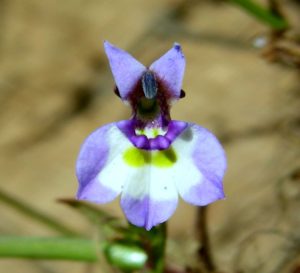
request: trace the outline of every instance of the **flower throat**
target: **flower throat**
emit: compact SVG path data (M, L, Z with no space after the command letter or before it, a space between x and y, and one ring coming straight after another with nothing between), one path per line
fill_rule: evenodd
M156 79L155 75L152 71L148 70L143 74L140 84L133 93L131 97L131 103L133 110L133 118L136 123L136 127L139 129L143 129L148 127L165 128L168 126L170 120L169 107L166 97L165 90L160 82Z

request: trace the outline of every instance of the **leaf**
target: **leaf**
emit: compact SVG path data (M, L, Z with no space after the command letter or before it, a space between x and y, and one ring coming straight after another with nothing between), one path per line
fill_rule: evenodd
M259 20L270 26L274 29L280 30L287 29L289 26L288 22L283 18L275 15L273 13L251 0L228 0L231 2L237 5L247 12L251 15L256 17Z
M2 202L7 205L13 208L20 213L24 214L26 216L39 222L61 234L69 236L77 236L79 233L70 228L63 224L59 221L43 212L38 210L37 209L22 201L21 201L7 193L2 190L0 190L0 202Z
M93 224L105 224L109 225L113 227L117 227L120 226L120 220L114 216L96 206L89 203L70 198L64 198L57 200L61 203L65 204L74 209L80 213L88 220Z
M44 259L67 260L90 261L90 262L98 260L97 253L98 253L97 249L98 247L94 241L80 238L72 238L68 237L62 238L52 238L32 237L10 236L0 236L0 258L5 258L9 257L18 258Z

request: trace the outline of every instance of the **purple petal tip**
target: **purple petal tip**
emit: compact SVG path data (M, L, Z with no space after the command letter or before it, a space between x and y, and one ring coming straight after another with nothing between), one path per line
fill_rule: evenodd
M181 52L182 51L181 46L179 43L175 42L173 46L176 50Z

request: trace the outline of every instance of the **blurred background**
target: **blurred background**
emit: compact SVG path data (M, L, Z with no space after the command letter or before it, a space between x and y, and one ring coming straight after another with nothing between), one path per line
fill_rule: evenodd
M209 206L208 225L214 260L221 272L300 272L300 83L299 79L300 51L296 33L300 25L300 1L282 0L283 12L293 27L276 40L269 27L258 21L233 4L215 0L154 0L150 1L84 0L45 1L33 0L0 0L0 234L48 236L57 235L54 230L32 217L31 213L21 208L19 202L61 221L65 225L80 232L93 235L94 228L78 214L56 199L74 197L77 187L74 166L80 146L90 132L106 123L128 118L131 112L113 93L114 83L103 48L103 41L107 40L121 48L125 49L143 63L149 65L171 47L175 41L182 45L187 64L183 87L187 95L172 108L172 118L198 123L214 132L224 145L228 158L228 170L224 182L227 198ZM183 267L193 263L198 245L196 238L195 225L196 208L182 202L169 224L168 264ZM69 262L11 260L3 259L0 263L0 272L10 272L19 273L102 272L100 264L91 267L81 263ZM106 210L123 217L117 201L112 204L104 206ZM256 1L266 5L267 1Z

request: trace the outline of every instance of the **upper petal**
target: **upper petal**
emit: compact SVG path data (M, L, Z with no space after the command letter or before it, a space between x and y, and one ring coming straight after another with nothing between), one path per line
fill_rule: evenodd
M182 172L178 171L178 175L176 179L176 184L180 195L185 201L194 205L206 205L224 197L222 181L226 168L226 160L225 153L221 145L214 135L206 129L200 126L191 123L186 130L175 140L172 146L180 155Z
M139 81L140 81L143 74L146 70L146 67L139 62L132 56L124 50L118 48L106 41L105 40L104 45L105 52L108 58L111 69L114 79L119 91L120 95L123 100L126 100L130 92L133 91Z
M170 94L173 98L179 98L181 90L182 84L185 68L185 59L179 44L175 43L172 49L171 49L161 57L157 60L150 66L150 70L154 71L159 80L165 85Z

